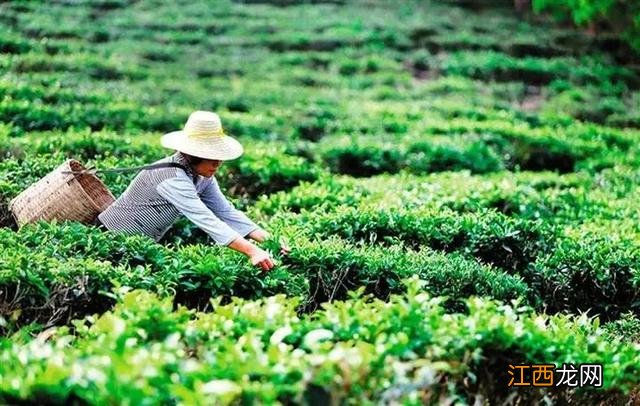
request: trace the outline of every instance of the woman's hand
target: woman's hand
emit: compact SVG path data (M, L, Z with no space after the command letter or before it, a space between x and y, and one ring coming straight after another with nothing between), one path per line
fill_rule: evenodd
M250 257L252 265L259 267L264 271L268 271L275 267L275 264L269 253L259 248L257 248L254 253Z
M275 265L275 264L269 253L250 242L243 237L239 237L230 243L229 247L244 254L250 258L252 265L259 267L264 271L270 271Z

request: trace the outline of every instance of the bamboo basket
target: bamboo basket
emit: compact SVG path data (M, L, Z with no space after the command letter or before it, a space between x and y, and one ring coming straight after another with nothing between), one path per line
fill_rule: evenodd
M88 224L93 222L99 214L115 201L114 196L98 177L90 173L75 174L66 172L79 172L86 169L79 161L69 159L42 179L25 190L10 202L9 207L19 227L29 223L41 220L49 221L54 220L62 221L67 220L73 220Z

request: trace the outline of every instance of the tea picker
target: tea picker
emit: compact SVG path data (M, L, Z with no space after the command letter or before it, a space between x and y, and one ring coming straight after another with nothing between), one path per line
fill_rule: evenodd
M272 269L275 265L271 255L257 245L270 237L268 233L231 204L223 194L214 176L223 161L239 158L244 149L237 140L225 134L218 114L198 110L190 115L183 129L166 134L161 139L162 146L175 150L174 154L148 165L132 168L88 169L75 159L67 161L12 200L9 207L18 226L40 220L73 220L89 224L95 224L110 231L146 235L158 241L182 214L209 235L215 242L245 254L253 264L266 271ZM96 174L101 173L139 171L124 193L116 199ZM286 254L290 251L286 244L281 244L281 253Z

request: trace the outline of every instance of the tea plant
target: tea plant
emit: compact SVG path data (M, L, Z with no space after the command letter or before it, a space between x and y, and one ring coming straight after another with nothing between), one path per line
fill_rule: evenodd
M0 384L0 397L7 402L46 400L58 405L73 400L91 403L116 402L238 402L354 402L403 401L411 404L436 403L444 399L466 403L489 396L494 399L515 398L530 401L539 401L545 396L589 402L599 399L620 399L638 384L638 345L608 339L601 328L585 317L541 316L529 313L526 309L473 298L466 301L467 314L447 314L440 301L420 292L418 280L413 280L406 295L391 297L388 302L354 296L347 301L326 305L311 316L297 316L294 302L279 295L253 302L236 299L226 305L214 300L212 312L198 313L179 307L174 310L170 299L160 299L146 291L137 290L122 295L113 311L74 322L75 334L65 327L48 332L49 340L33 339L18 343L1 338L0 371L4 378ZM542 359L549 363L599 363L605 365L602 389L581 390L560 387L554 391L510 391L495 389L495 381L507 377L500 369L508 364L535 363ZM448 385L439 385L440 379L447 379ZM470 377L474 377L472 385L464 384ZM501 352L500 362L494 355Z

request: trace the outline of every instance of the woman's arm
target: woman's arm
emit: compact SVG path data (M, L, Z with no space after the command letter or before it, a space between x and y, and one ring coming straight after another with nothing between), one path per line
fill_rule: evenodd
M269 238L270 234L264 230L260 228L257 229L248 234L248 237L258 242L262 242Z
M200 198L209 209L232 228L242 235L260 243L269 238L270 234L250 220L244 213L233 206L223 194L215 178L211 178L209 182L201 193ZM289 253L290 249L286 244L282 243L280 253L285 255Z
M242 236L248 236L260 227L245 215L246 214L234 207L223 194L215 178L205 179L206 184L200 194L200 199L214 214Z
M248 256L253 265L258 265L264 270L272 269L274 265L268 253L248 241L224 222L218 218L214 214L200 199L193 185L186 175L166 180L159 184L156 188L159 194L172 204L179 211L195 224L209 234L216 243L227 246Z

